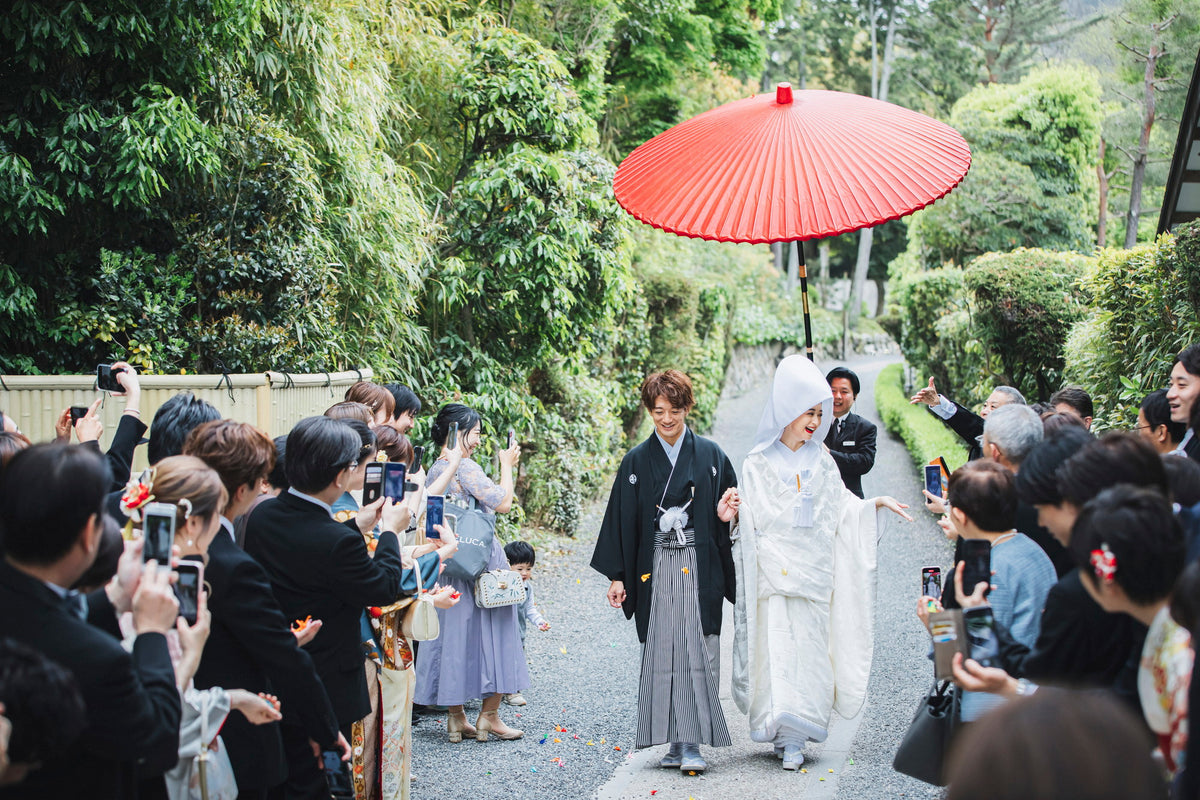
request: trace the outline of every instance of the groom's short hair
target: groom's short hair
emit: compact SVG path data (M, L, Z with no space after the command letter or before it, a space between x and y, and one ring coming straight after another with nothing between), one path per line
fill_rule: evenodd
M649 375L644 381L641 390L641 396L642 402L646 409L652 411L659 397L664 397L675 408L679 408L690 411L694 406L693 386L691 381L685 373L674 369L667 370Z

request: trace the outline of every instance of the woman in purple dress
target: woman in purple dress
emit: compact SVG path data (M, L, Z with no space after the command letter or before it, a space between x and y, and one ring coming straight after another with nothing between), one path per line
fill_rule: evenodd
M447 723L450 742L460 742L465 735L485 742L490 734L502 740L519 739L524 733L502 723L497 712L503 695L523 691L529 683L517 616L519 606L512 605L489 609L478 608L474 601L474 583L444 575L442 581L463 594L462 600L451 609L439 610L440 637L422 643L417 660L416 704L448 706ZM434 443L443 449L429 471L426 484L433 484L449 467L450 452L446 447L449 425L457 422L459 447L463 453L462 461L445 491L447 501L467 505L473 499L480 510L490 513L507 513L513 504L514 469L521 453L517 444L499 454L501 474L499 483L493 482L470 456L480 444L481 415L463 404L448 404L440 410L430 431ZM510 568L499 538L494 536L487 570ZM467 722L462 703L482 697L482 710L474 727Z

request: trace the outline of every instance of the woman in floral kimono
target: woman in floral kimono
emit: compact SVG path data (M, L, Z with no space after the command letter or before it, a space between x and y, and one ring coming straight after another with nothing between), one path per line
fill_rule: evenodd
M785 769L797 770L803 762L802 747L806 741L825 741L832 710L847 718L856 715L864 700L872 657L878 508L887 508L909 521L904 505L889 497L860 499L845 488L836 464L823 444L832 416L832 392L818 368L805 357L797 354L781 361L749 457L744 461L733 550L737 574L736 625L732 689L738 708L749 715L752 740L773 743Z

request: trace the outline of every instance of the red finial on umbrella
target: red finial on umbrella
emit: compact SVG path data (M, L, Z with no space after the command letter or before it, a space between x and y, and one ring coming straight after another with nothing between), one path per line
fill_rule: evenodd
M791 84L786 82L777 84L776 95L776 100L777 104L781 105L792 104L793 98Z

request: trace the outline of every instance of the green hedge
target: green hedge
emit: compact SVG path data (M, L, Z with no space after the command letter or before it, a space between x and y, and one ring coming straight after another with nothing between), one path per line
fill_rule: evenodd
M952 471L967 462L968 452L961 439L922 405L912 405L903 385L903 365L895 364L884 368L880 373L875 385L875 395L878 411L886 429L901 438L917 466L923 466L937 456L942 456Z

